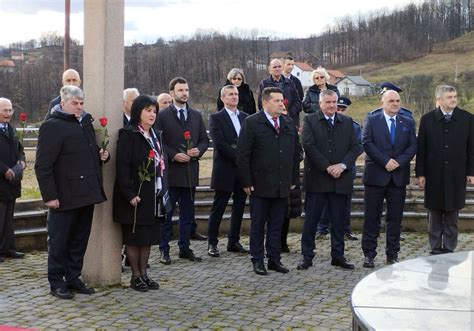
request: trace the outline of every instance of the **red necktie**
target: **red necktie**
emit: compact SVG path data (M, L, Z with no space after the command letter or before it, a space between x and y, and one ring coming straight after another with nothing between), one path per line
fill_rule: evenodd
M279 131L278 118L272 118L272 121L273 119L275 129L279 135Z

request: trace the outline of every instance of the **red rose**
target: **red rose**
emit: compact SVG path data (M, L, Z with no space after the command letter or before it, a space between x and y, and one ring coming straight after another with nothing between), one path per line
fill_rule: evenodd
M189 140L191 137L190 131L185 131L183 134L185 140Z
M19 118L20 122L26 122L27 120L27 114L24 112L20 112L19 114Z
M148 156L149 159L153 159L155 158L155 154L156 154L154 150L152 149L150 149Z
M288 99L284 99L283 102L285 106L288 106L289 102Z
M108 122L106 117L101 117L99 120L100 124L102 127L106 127Z

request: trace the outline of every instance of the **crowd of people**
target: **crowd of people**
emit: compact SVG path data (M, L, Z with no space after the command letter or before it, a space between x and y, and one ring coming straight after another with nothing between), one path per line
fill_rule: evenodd
M457 107L457 94L454 87L442 84L435 89L436 108L421 117L418 138L415 123L410 111L401 107L400 88L390 83L381 84L381 108L368 113L363 125L356 123L346 113L352 101L330 84L327 71L320 67L311 73L314 84L304 92L298 78L292 75L294 58L273 59L269 64L269 76L259 83L256 103L242 69L232 68L217 98L217 111L209 116L209 136L201 113L189 104L190 89L185 77L176 77L169 82L169 91L156 97L142 94L135 87L123 90L123 128L119 130L116 155L110 155L105 146L97 143L92 116L84 110L84 100L79 73L73 69L65 70L60 95L52 100L46 118L39 131L35 165L35 171L42 197L48 209L48 279L52 295L62 299L72 298L74 293L91 294L95 291L80 280L95 205L106 199L102 184L101 166L112 158L115 162L116 176L113 193L113 220L121 225L125 257L132 270L130 287L138 291L156 290L160 285L147 274L151 246L159 245L161 264L171 265L170 242L174 210L179 205L178 258L196 262L203 261L191 248L191 239L208 240L208 256L219 258L219 229L223 215L232 197L232 209L226 251L250 255L254 272L265 276L269 269L283 274L290 271L281 261L281 253L288 252L287 237L290 219L301 215L303 190L305 215L301 238L301 258L297 265L297 270L306 270L314 264L316 234L331 233L331 265L351 270L355 266L345 258L345 240L359 240L350 229L351 200L356 172L356 159L365 151L363 179L365 208L361 245L364 255L363 268L374 268L384 200L386 204L386 265L397 263L400 250L400 233L411 162L416 155L415 175L419 186L425 190L425 205L428 210L430 254L452 253L456 248L458 232L458 212L465 206L466 183L474 183L474 118L470 113ZM21 174L26 165L22 144L10 122L14 112L10 100L0 97L0 225L0 263L7 257L22 258L23 254L15 249L12 223L15 200L20 194ZM209 147L211 137L214 146L211 187L215 192L209 217L207 238L198 232L195 220L195 194L199 179L199 160ZM250 245L247 249L240 241L240 231L247 198L250 204ZM304 161L302 183L300 179L300 161Z

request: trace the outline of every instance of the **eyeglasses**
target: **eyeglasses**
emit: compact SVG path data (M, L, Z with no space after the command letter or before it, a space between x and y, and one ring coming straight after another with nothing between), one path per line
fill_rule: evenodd
M242 81L242 78L238 77L234 77L234 78L231 79L234 80Z
M280 65L279 66L275 66L271 67L274 69L283 67Z
M326 77L322 76L315 76L314 79L323 79Z

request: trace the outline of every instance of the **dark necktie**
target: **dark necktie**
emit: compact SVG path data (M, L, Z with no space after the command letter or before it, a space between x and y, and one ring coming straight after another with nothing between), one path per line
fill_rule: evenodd
M0 126L0 133L4 135L8 138L9 136L8 128L6 126L2 126L1 128Z
M184 125L186 121L185 118L184 111L183 109L179 109L179 118L182 124Z
M279 131L278 118L272 118L272 119L274 123L274 127L278 134L279 134Z
M333 125L333 118L331 117L327 119L327 120L329 127L331 127L332 129Z
M391 121L390 128L390 136L391 144L394 145L395 143L395 130L396 132L395 120L394 118L390 118L390 123Z
M448 113L444 115L445 119L446 124L448 121L449 123L452 115L451 113L450 113Z

